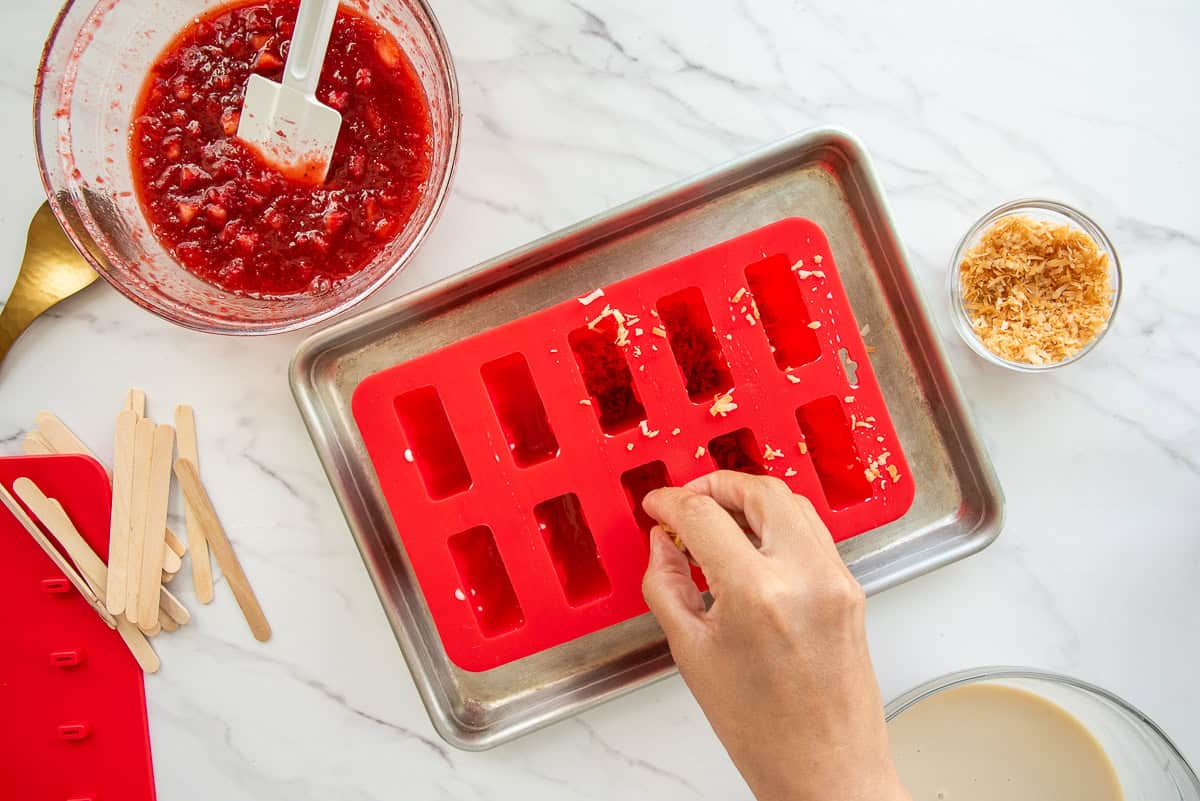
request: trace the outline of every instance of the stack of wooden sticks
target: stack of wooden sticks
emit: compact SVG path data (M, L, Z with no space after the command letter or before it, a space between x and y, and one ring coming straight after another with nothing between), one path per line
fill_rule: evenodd
M49 498L27 477L13 482L13 491L24 507L0 484L0 500L63 572L110 628L115 628L145 672L156 672L161 662L147 638L187 625L191 614L168 588L189 551L196 599L206 604L213 599L212 552L256 639L266 642L272 631L219 520L199 476L195 416L190 406L176 407L174 427L157 423L145 416L145 393L130 389L116 423L108 564L88 545L56 499ZM35 429L24 437L23 448L27 454L81 454L96 458L95 454L53 413L39 413ZM184 498L186 544L166 526L172 473L180 484ZM35 520L57 541L67 558L52 544Z

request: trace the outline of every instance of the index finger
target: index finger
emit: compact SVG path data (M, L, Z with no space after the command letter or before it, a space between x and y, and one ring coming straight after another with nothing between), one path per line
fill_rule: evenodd
M711 497L724 508L742 513L751 529L758 535L767 549L778 548L807 550L815 548L841 561L828 530L807 499L794 494L780 479L723 470L718 470L688 482L683 488Z
M736 571L741 574L761 557L732 516L711 497L682 488L666 487L648 493L643 502L643 507L650 516L676 533L703 571L711 584L719 584L727 577L732 578Z

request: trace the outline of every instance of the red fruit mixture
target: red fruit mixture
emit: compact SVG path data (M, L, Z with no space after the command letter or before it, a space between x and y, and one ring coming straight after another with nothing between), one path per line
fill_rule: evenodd
M341 112L343 123L326 181L318 186L281 174L238 140L236 134L246 82L252 71L280 81L297 14L298 0L263 0L221 6L193 20L163 51L148 74L131 127L131 162L141 205L156 236L190 272L236 294L266 297L322 293L365 267L404 226L417 206L431 167L431 124L428 103L417 75L393 37L373 21L344 7L339 10L317 92L318 99Z

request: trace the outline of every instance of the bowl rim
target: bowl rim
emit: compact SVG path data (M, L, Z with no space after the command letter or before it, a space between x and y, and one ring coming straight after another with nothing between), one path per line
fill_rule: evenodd
M1025 373L1043 373L1067 366L1085 357L1102 341L1111 328L1119 308L1124 286L1124 278L1117 250L1102 228L1088 215L1069 204L1045 198L1027 197L1006 202L991 209L979 217L966 231L955 247L947 275L947 286L955 330L971 350L992 364ZM1110 275L1114 277L1113 301L1103 327L1092 340L1069 358L1048 364L1038 365L1008 360L988 350L975 334L970 325L970 317L963 305L960 280L960 266L967 250L987 227L1003 217L1018 215L1023 211L1049 212L1063 218L1092 238L1100 249L1109 256Z
M1097 697L1114 705L1131 715L1146 727L1175 758L1184 775L1192 784L1194 791L1200 796L1200 778L1176 744L1154 720L1120 696L1095 684L1063 674L1037 668L1003 665L990 665L955 671L933 678L897 696L885 706L885 721L891 722L917 703L946 690L966 685L1009 679L1028 679L1067 686Z
M427 17L434 45L445 62L445 74L448 92L447 103L449 114L449 156L447 168L439 185L428 215L417 230L411 243L387 269L353 296L340 303L310 315L287 319L277 324L247 327L216 325L197 320L180 318L165 308L150 302L117 277L95 256L91 246L100 247L92 238L82 242L73 226L69 225L57 192L51 182L41 124L45 95L45 83L50 55L62 33L67 16L77 5L91 3L97 7L103 0L65 0L50 28L40 54L34 80L32 110L35 158L43 189L52 212L72 244L90 266L111 286L139 307L173 324L198 332L232 336L266 336L285 333L318 325L359 305L389 282L413 257L442 213L457 167L461 141L461 104L459 84L453 56L440 22L427 0L400 0L416 6Z

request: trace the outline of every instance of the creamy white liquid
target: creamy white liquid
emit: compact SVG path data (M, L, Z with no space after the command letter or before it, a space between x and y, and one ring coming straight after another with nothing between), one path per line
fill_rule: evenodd
M1124 801L1124 796L1114 768L1103 748L1075 717L1055 704L1031 692L995 684L972 684L945 690L912 706L889 724L892 748L900 776L915 801Z

